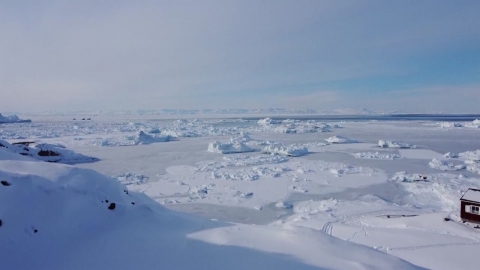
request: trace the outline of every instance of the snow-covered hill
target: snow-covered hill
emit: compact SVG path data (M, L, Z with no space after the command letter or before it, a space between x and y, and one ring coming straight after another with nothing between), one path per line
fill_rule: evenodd
M128 191L120 182L91 170L66 165L41 162L0 149L0 260L2 269L243 269L418 269L413 265L379 251L335 238L320 231L292 226L284 227L272 227L231 224L204 219L168 210L143 194Z
M32 142L27 142L12 144L4 140L0 140L0 149L4 149L6 151L23 156L27 156L41 161L58 163L71 164L85 163L98 161L98 159L93 157L86 156L67 149L63 145L57 144L38 143ZM33 145L32 147L29 145Z

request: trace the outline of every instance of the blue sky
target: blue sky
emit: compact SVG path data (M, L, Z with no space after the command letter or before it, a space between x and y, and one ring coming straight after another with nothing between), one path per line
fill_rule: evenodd
M40 1L0 1L0 111L163 109L168 108L198 109L203 108L260 108L275 107L326 110L349 107L388 111L397 110L412 112L480 112L478 105L480 95L480 1L418 1L414 0L396 1L329 1L325 0L299 1L266 0L260 1L130 1L124 0Z

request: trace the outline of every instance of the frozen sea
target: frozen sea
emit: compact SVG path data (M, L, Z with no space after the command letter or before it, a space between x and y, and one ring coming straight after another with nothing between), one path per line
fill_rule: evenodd
M99 158L97 162L76 164L77 167L95 170L116 180L132 191L142 193L169 209L189 213L205 218L249 226L254 225L269 228L292 226L318 231L344 241L359 244L402 259L422 267L433 269L476 269L476 263L470 259L480 252L480 232L473 224L462 223L459 216L460 206L459 199L468 188L480 188L480 131L480 115L296 116L222 116L145 116L91 116L91 121L73 120L73 116L44 116L32 117L32 123L0 124L0 138L9 142L34 141L38 143L59 144L84 155Z

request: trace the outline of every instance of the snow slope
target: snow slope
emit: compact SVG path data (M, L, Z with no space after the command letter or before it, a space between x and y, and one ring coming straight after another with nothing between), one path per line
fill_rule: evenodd
M39 160L49 162L61 163L70 164L85 163L98 161L98 159L93 157L89 157L75 152L71 150L66 149L63 145L42 143L37 144L33 143L33 147L28 146L32 143L18 144L11 144L4 140L0 140L0 147L6 150L19 155L32 157Z
M347 242L317 231L294 226L274 227L230 224L208 220L168 210L142 194L129 191L117 181L91 170L58 164L22 160L22 156L14 156L4 149L0 149L0 206L0 259L3 269L418 269L416 266L389 255L364 246Z

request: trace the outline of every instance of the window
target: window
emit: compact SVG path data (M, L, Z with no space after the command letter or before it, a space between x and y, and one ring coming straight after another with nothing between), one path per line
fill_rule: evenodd
M478 206L471 206L470 209L472 211L469 211L473 214L475 214L480 215L480 207Z

